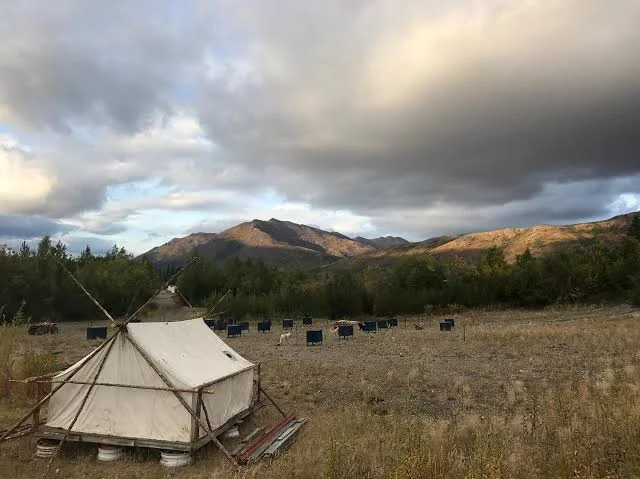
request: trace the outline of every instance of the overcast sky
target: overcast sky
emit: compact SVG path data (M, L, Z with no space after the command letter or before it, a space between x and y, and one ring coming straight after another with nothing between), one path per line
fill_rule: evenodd
M87 242L99 249L117 242L138 254L169 239L196 231L218 231L244 220L276 218L309 224L355 236L402 235L414 241L441 234L545 223L561 224L601 218L640 209L640 8L638 0L447 0L329 0L318 2L294 0L112 1L57 0L53 2L0 0L0 243L14 244L48 234L65 241L75 251Z

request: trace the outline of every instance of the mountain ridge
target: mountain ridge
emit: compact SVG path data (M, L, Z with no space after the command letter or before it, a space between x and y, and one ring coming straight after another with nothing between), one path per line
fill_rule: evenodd
M518 228L505 228L447 236L443 235L412 243L400 237L387 236L370 239L360 237L352 238L337 232L330 232L314 227L272 218L266 221L257 219L239 224L218 233L197 232L181 238L175 238L141 255L157 265L170 264L181 265L195 254L220 261L232 256L244 259L255 259L283 266L312 267L330 267L335 264L357 267L365 267L369 264L379 264L390 263L406 256L426 254L437 256L458 256L472 260L476 259L493 246L502 248L508 262L514 261L517 256L528 249L535 255L543 254L562 246L570 245L599 238L611 239L620 234L638 212L633 212L598 221L565 225L540 224Z
M365 238L360 236L356 236L353 240L361 243L381 249L392 248L392 247L410 244L411 242L401 237L395 236L382 236L375 238Z
M229 228L219 233L194 233L182 238L176 238L141 255L158 264L181 264L191 256L197 254L218 261L230 256L236 256L242 259L260 259L266 262L289 266L315 266L332 263L337 260L374 251L373 247L355 241L340 233L326 231L313 227L273 218L267 221L255 219Z

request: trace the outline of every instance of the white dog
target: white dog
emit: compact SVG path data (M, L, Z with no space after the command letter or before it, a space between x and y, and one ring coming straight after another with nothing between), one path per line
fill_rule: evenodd
M280 335L279 344L280 345L282 345L282 343L289 340L291 335L291 332L287 332L289 333L284 333Z

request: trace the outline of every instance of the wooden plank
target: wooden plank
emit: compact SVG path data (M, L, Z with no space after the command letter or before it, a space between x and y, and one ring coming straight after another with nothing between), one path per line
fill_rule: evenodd
M40 408L37 408L34 412L32 418L32 422L31 431L36 430L40 423ZM42 398L43 394L43 387L41 383L37 383L36 388L37 393L36 394L36 398L38 401Z
M145 447L157 449L163 449L189 452L193 450L193 445L188 442L177 442L147 439L132 438L98 434L78 433L72 432L67 439L67 441L76 442L104 444L134 447ZM53 428L46 426L39 429L33 436L50 439L59 440L64 436L64 430L59 428Z
M256 368L257 366L252 364L251 366L248 366L237 371L227 376L211 381L200 386L200 388L204 389L214 385L225 380L236 376L249 370Z
M195 443L199 438L200 427L199 426L199 421L201 413L202 405L202 395L201 391L194 395L192 402L192 406L198 417L192 417L191 426L191 442Z
M263 433L266 428L265 426L261 426L256 428L251 432L244 438L243 438L241 442L243 443L247 443L254 440L259 434Z
M115 387L147 390L172 392L191 393L195 393L199 391L196 389L185 389L162 387L138 385L114 383L95 382L95 386ZM40 384L56 384L63 383L82 385L90 385L93 383L86 381L78 381L72 380L54 381L50 380L48 381L42 380L44 381L31 381ZM203 394L214 394L214 391L202 391Z
M239 458L240 461L244 461L250 457L259 447L267 441L286 425L290 422L296 418L293 413L275 424L270 428L259 438L256 441L249 445L240 453Z
M293 418L277 430L246 459L247 463L255 462L261 458L266 450L284 433L296 420L296 418Z
M298 420L294 423L279 437L272 444L268 449L264 452L262 457L272 457L277 455L281 453L285 448L289 446L292 441L294 437L304 424L306 421L306 417Z

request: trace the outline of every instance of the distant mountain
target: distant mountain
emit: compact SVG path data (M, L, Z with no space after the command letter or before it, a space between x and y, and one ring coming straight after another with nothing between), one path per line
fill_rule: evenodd
M483 232L472 233L456 236L442 236L428 239L424 241L386 249L380 249L364 255L348 259L336 264L337 268L360 269L373 264L390 264L404 257L428 254L435 256L457 256L472 260L478 259L491 247L495 246L503 249L506 261L513 262L518 255L524 253L527 248L535 255L547 253L563 246L569 246L599 239L614 239L620 236L626 229L634 216L640 213L630 213L601 221L562 226L538 225L526 228L507 228Z
M244 259L259 259L272 264L310 268L319 267L361 269L373 264L390 264L403 257L427 254L437 256L457 256L476 260L492 246L501 247L504 251L506 260L511 262L528 248L534 255L546 253L563 246L569 246L598 239L614 239L622 234L637 213L630 213L602 221L563 226L537 225L526 228L505 228L491 231L471 233L457 236L441 236L414 243L395 237L368 239L359 237L352 239L344 235L290 222L273 219L266 221L259 220L243 223L219 233L195 233L183 238L176 238L161 246L154 248L143 255L157 265L182 264L195 254L218 261L234 256Z
M479 257L491 247L496 246L504 249L505 259L509 262L514 261L517 255L522 254L528 249L535 255L547 253L563 246L568 246L597 239L614 239L624 232L633 218L637 213L631 213L600 221L559 226L541 224L526 228L508 228L491 231L466 234L433 249L431 253L435 255L457 255L473 259Z
M354 238L354 241L380 249L385 249L410 244L410 242L405 239L401 237L397 237L389 236L381 237L370 239L358 236L359 237Z
M333 263L338 260L375 251L374 247L357 242L344 235L286 221L271 219L269 221L255 220L237 225L220 233L195 233L183 238L177 238L142 255L157 265L170 264L178 265L182 264L195 254L218 261L234 256L244 259L260 259L268 263L290 266L310 267Z

